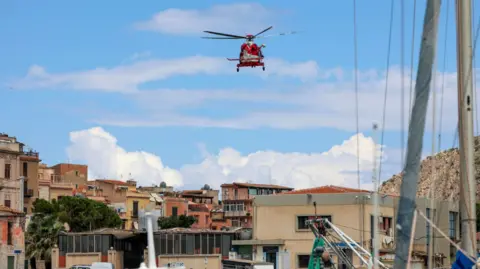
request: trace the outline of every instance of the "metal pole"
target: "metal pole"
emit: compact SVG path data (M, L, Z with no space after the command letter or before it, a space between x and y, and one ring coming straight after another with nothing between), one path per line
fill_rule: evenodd
M376 174L377 156L376 138L378 126L377 124L373 124L373 131L372 133L374 145L373 152L373 170L372 174L373 188L373 194L372 192L373 200L373 205L374 209L373 220L372 241L373 249L373 255L372 259L373 263L373 268L376 269L378 268L379 250L378 229L379 211L378 206L379 208L378 191L378 179Z
M471 22L471 0L456 0L456 7L457 35L457 74L459 125L460 163L460 206L462 231L461 240L461 247L471 256L476 257L476 181L474 175L474 169L473 124L473 94L472 71L472 42L471 31L472 27Z
M428 102L431 85L432 71L435 55L437 42L438 22L441 0L428 0L424 18L422 38L418 68L415 86L415 97L410 119L407 151L404 172L402 180L395 235L396 239L396 244L394 269L405 269L407 266L409 250L409 244L412 228L414 211L416 207L416 194L417 190L420 166L420 161L423 145L423 140Z
M24 212L24 187L25 177L23 176L22 175L19 179L19 195L20 193L19 202L19 206L18 210L22 212Z

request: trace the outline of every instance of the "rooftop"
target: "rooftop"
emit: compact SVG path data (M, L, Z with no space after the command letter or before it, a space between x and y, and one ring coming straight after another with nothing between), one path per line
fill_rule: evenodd
M221 187L242 187L246 188L250 187L255 188L259 188L276 189L293 190L293 188L284 186L269 184L262 184L246 183L234 182L232 183L222 184Z
M281 193L282 195L285 194L331 194L336 193L334 194L341 193L371 193L371 191L359 189L350 188L338 186L330 185L326 185L326 186L304 189L295 190L287 192Z
M108 179L96 179L95 181L101 182L109 184L118 185L127 186L130 185L126 182L118 180Z
M13 215L20 215L24 214L24 213L18 210L2 205L0 205L0 214L5 213L9 213Z

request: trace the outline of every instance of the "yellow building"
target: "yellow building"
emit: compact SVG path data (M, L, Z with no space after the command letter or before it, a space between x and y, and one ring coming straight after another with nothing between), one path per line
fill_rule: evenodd
M331 186L326 186L312 189L293 191L282 195L256 196L254 202L253 229L252 238L248 240L238 240L232 241L238 255L255 260L265 260L269 262L278 263L276 269L286 268L281 263L289 263L291 268L307 268L309 256L313 243L314 235L305 224L306 220L315 216L315 209L312 202L317 203L316 209L317 215L328 219L345 233L369 251L371 247L373 220L373 207L370 192ZM398 197L384 196L379 197L379 236L375 239L379 241L381 257L387 262L392 261L392 255L394 248L394 237L398 201ZM449 202L437 202L435 210L438 214L434 218L435 223L454 239L459 236L458 204ZM414 249L425 254L428 248L426 220L417 220ZM450 246L448 240L441 238L437 232L434 236L434 253L442 254L447 257L442 261L444 265L450 264ZM349 249L338 244L345 252L354 265L360 265L360 261ZM427 212L428 199L418 198L417 206L422 212Z
M150 194L138 192L136 188L136 181L132 180L125 182L117 180L110 180L104 179L102 180L95 180L93 184L99 188L123 220L122 229L136 230L138 227L139 211L145 209L150 202Z

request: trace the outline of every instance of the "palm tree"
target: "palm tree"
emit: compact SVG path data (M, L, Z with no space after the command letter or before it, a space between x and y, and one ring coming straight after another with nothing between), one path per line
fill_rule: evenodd
M35 214L32 218L27 230L25 237L26 249L26 255L28 259L35 258L37 264L42 261L51 262L51 251L54 246L58 243L58 236L60 232L64 230L63 225L57 219L56 214L49 215L45 214Z

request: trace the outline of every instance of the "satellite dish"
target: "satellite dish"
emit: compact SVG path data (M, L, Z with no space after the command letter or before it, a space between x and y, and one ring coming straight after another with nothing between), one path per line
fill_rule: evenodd
M68 233L70 231L70 227L68 223L65 222L63 226L64 226L65 229Z

